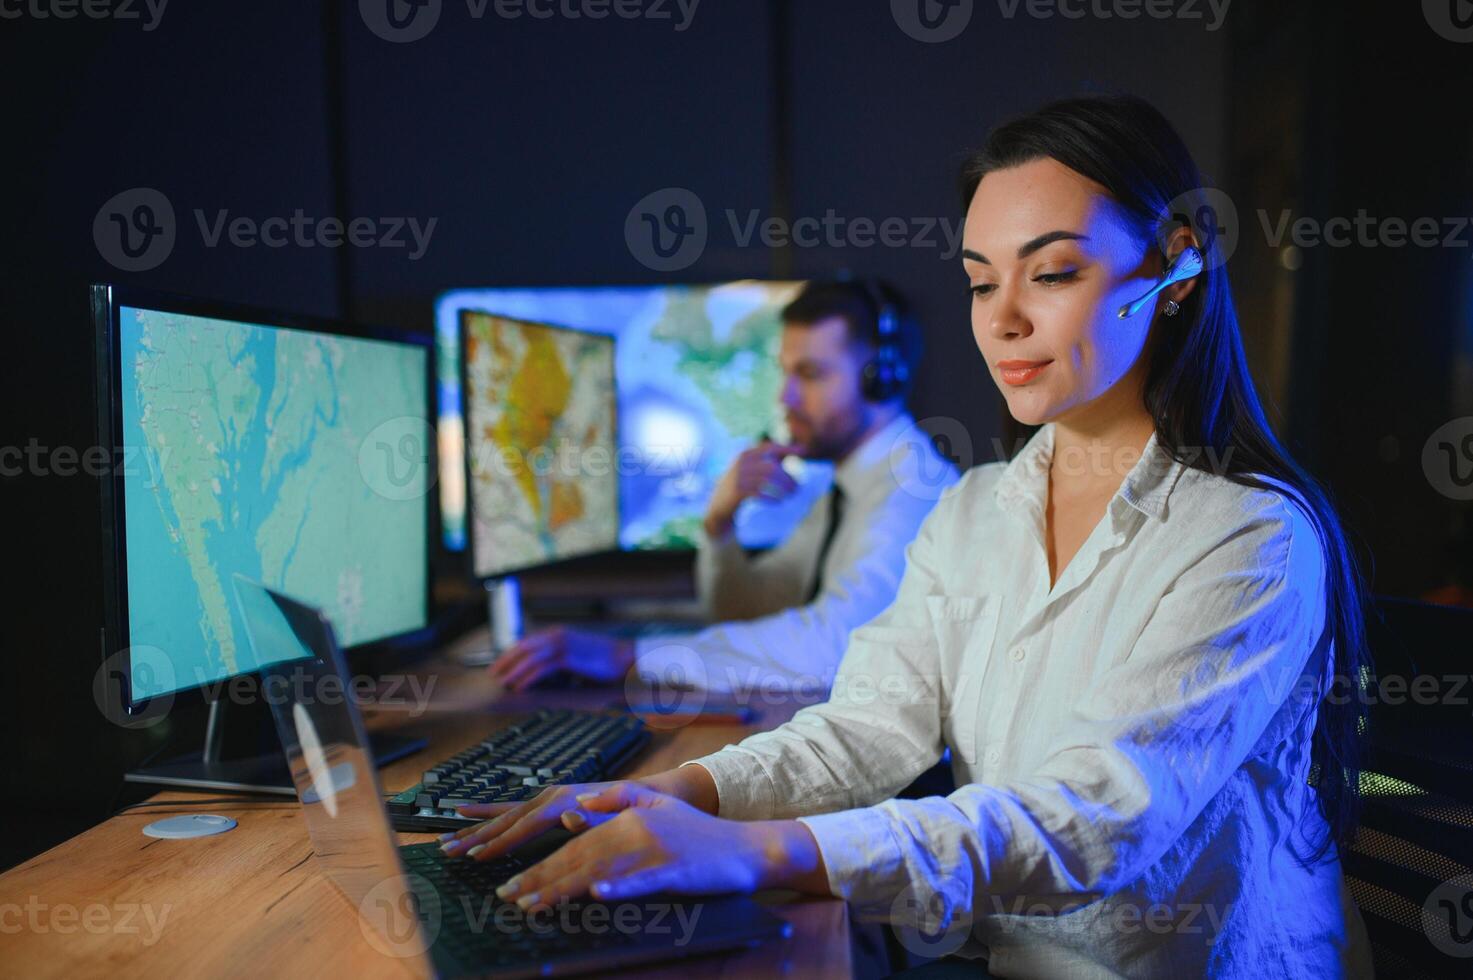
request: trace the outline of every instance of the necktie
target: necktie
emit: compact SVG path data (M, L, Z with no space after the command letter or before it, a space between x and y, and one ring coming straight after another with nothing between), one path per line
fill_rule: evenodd
M805 603L811 603L819 594L824 583L824 565L842 519L845 501L845 496L837 482L832 486L828 496L828 523L819 550L813 585Z

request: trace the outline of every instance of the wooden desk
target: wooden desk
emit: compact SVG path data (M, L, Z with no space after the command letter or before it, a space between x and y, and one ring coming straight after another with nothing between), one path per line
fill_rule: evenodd
M318 871L296 800L258 798L176 810L162 805L124 812L0 876L0 973L9 976L79 976L148 977L198 976L405 977L411 969L368 944L353 905ZM379 772L386 792L395 792L414 784L427 765L472 744L519 713L551 706L603 709L621 694L617 688L504 696L480 670L438 665L418 673L429 692L427 711L405 705L367 710L368 726L427 736L432 746ZM850 977L848 910L842 901L767 894L761 898L793 925L793 938L757 949L631 970L641 976L681 979L698 969L702 977ZM642 775L662 770L784 721L792 709L768 709L753 726L695 725L658 733L627 775ZM183 841L151 839L140 833L144 824L175 812L213 812L235 817L239 827L214 837ZM221 797L221 793L159 793L155 801ZM430 834L400 834L401 844L432 839Z

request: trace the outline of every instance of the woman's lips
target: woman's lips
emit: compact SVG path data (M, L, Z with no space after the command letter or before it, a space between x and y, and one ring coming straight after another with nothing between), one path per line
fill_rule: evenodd
M1004 382L1009 385L1016 386L1027 384L1039 375L1053 361L1049 360L1039 361L1007 360L997 362L997 367Z

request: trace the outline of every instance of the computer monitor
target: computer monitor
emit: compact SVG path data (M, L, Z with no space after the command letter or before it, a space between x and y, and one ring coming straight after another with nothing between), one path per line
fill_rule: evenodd
M468 497L472 569L477 578L489 578L572 558L618 550L619 502L615 344L612 336L465 310L461 313Z
M98 343L100 439L118 464L103 482L106 584L104 650L121 710L133 718L171 702L177 693L200 688L217 705L227 680L259 670L231 591L232 575L245 575L304 596L332 611L348 645L360 646L426 628L429 615L430 349L426 339L351 329L325 321L234 309L103 286L91 288Z
M441 519L445 545L454 550L465 545L465 466L459 366L460 314L467 309L611 334L616 336L620 443L621 548L630 549L684 549L694 547L700 522L715 484L735 456L763 434L781 434L780 310L803 288L803 282L745 280L713 285L616 286L463 289L442 294L436 311L438 422ZM799 493L781 503L745 508L737 513L737 537L748 547L766 547L782 539L826 488L827 469L821 464L806 464L811 475Z

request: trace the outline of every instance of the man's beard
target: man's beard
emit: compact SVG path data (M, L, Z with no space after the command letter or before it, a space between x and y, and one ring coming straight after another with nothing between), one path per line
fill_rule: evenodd
M824 433L809 425L812 435L802 455L802 459L818 462L833 462L845 455L853 449L865 427L864 419L860 417L847 429L839 433Z

